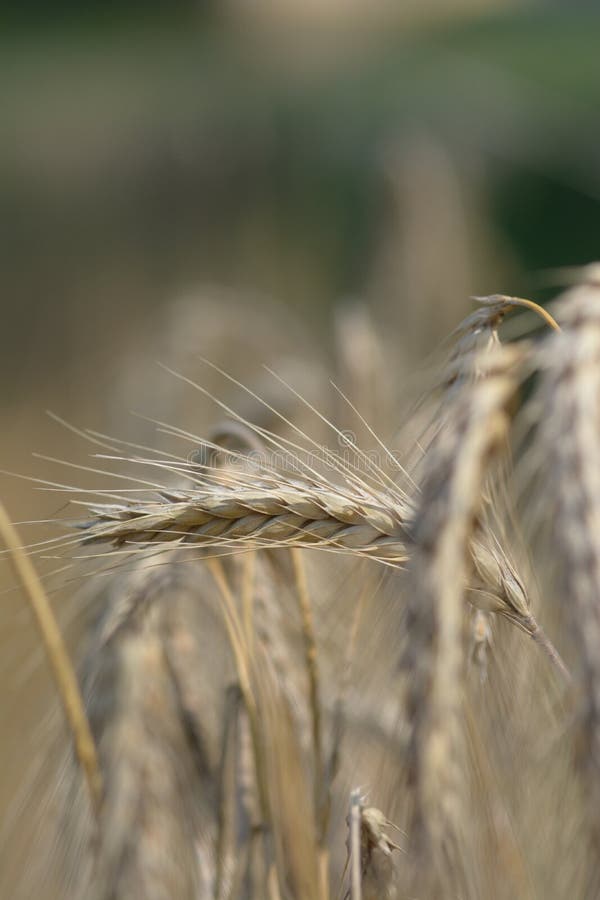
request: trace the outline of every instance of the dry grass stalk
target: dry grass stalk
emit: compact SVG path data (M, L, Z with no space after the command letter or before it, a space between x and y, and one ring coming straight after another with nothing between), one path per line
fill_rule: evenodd
M248 715L254 753L254 762L256 770L256 781L259 800L264 823L268 826L271 821L271 811L265 766L263 744L259 719L259 714L252 676L251 662L247 653L247 648L243 638L243 628L237 612L235 601L221 561L217 559L209 559L207 564L221 595L223 602L224 619L236 665L240 688Z
M249 659L243 637L242 621L237 612L234 596L221 559L208 559L207 564L215 579L223 600L225 620L234 655L249 725L255 781L261 820L257 825L262 833L267 870L267 885L262 889L278 897L282 886L288 886L292 896L305 900L328 896L327 881L323 879L324 867L315 850L318 840L317 826L303 767L302 747L285 694L273 676L273 671L264 657L262 646L257 644L253 658ZM324 846L320 844L320 854L325 855Z
M349 839L348 853L350 864L350 884L349 897L353 900L362 900L362 862L361 845L362 815L362 803L359 791L355 790L351 796L349 819Z
M408 628L411 638L403 666L409 680L408 717L413 727L410 768L416 792L416 809L413 827L417 879L423 866L433 869L433 877L462 884L461 863L457 852L462 824L460 773L461 759L460 706L462 701L463 637L463 596L468 574L468 551L480 505L482 489L491 457L505 439L508 421L506 409L517 385L515 368L522 354L514 348L497 348L479 359L484 376L463 388L447 424L428 453L419 510L413 531L414 548L409 569L410 602Z
M364 585L357 600L352 616L343 659L343 667L339 693L334 704L332 728L332 744L327 766L328 806L328 812L331 806L331 789L332 783L338 772L340 764L341 748L344 735L351 713L349 702L351 695L353 667L357 646L359 631L366 603L370 582L363 563Z
M238 735L241 694L238 687L229 690L224 713L223 737L218 777L217 836L215 847L216 859L215 863L214 900L224 900L224 872L226 859L230 852L229 846L235 839L232 833L237 825L236 817L231 814L234 792L231 787L231 780L235 781L235 753Z
M56 682L67 721L71 730L76 754L87 785L91 804L95 814L99 813L103 796L102 778L95 744L86 713L77 678L70 660L67 648L45 591L30 560L24 551L19 537L6 512L2 503L0 503L0 534L10 555L10 559L20 580L38 626Z
M278 689L294 721L294 727L299 745L307 755L313 746L310 709L307 700L305 674L298 662L299 655L295 651L295 623L292 619L295 585L286 552L283 556L275 551L264 551L257 554L254 606L255 615L256 651L260 650L262 664L269 679L277 684Z
M320 897L324 900L328 897L328 854L326 846L326 834L328 822L328 803L322 729L316 630L313 611L304 567L300 550L294 547L291 551L297 597L301 614L305 659L309 688L309 704L311 715L314 775L314 813L317 830L317 840L319 848Z

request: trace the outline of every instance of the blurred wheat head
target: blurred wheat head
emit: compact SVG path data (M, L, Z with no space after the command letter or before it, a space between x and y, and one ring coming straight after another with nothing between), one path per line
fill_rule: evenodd
M27 548L28 560L48 551L74 559L86 582L74 601L85 622L78 648L71 706L61 676L71 664L57 637L48 642L71 732L64 730L59 708L44 723L50 790L33 773L9 820L11 832L30 806L36 826L10 894L84 898L331 900L338 898L554 898L599 896L600 884L600 275L591 265L547 313L527 301L498 295L483 299L448 339L443 360L418 403L391 405L378 426L338 388L338 426L278 375L269 376L287 398L279 401L219 373L245 405L242 412L217 399L220 417L206 437L159 423L185 450L170 453L92 432L80 432L98 450L92 470L107 477L110 487L83 493L71 485L52 485L68 492L71 504L60 536ZM344 370L354 388L372 376L385 350L367 316L355 312L339 323ZM532 326L524 339L509 334L515 309ZM19 567L23 551L13 537L9 550L30 595L37 593ZM93 748L82 752L82 730Z

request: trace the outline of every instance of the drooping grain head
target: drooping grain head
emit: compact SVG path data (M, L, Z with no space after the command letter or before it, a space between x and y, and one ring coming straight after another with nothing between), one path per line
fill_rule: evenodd
M577 667L582 699L580 759L585 776L588 807L596 844L596 866L600 847L600 651L600 473L598 458L600 443L600 285L591 272L589 281L574 288L560 298L555 311L563 331L547 337L536 356L539 369L538 385L530 404L529 415L535 426L533 445L529 450L530 466L537 471L536 485L545 491L543 526L550 542L549 554L558 564L559 595L565 618L571 623L578 649ZM594 891L599 887L596 881L589 889Z
M469 570L469 550L490 458L502 447L509 421L506 409L516 388L520 352L514 348L497 348L477 359L484 376L462 386L447 421L427 455L421 496L413 531L414 545L408 570L409 610L408 627L410 639L401 667L408 682L407 717L413 726L408 770L415 792L415 816L412 829L414 883L432 886L454 880L457 890L465 887L459 850L465 818L461 769L464 764L460 717L464 663L463 598Z

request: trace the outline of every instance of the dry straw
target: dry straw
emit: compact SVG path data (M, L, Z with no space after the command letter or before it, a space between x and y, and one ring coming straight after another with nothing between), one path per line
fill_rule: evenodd
M98 814L102 800L102 781L95 744L86 714L77 679L70 660L67 648L43 586L31 562L23 549L17 533L4 508L0 502L0 533L8 551L17 576L20 580L38 626L58 688L66 717L72 732L75 748L87 786L94 813Z

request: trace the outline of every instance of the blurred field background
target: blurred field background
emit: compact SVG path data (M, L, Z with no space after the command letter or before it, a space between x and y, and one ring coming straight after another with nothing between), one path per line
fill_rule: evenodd
M0 11L0 270L2 279L0 344L0 467L44 478L64 478L51 464L31 458L31 451L82 461L78 440L44 415L47 408L74 423L134 440L153 440L151 426L129 416L130 409L203 432L214 413L155 367L156 359L197 376L193 354L202 352L253 386L266 383L261 363L282 364L296 386L328 411L328 377L344 366L335 350L340 311L359 299L405 372L426 358L469 308L468 295L504 292L544 300L552 278L548 270L589 262L600 254L600 18L591 2L510 3L487 0L394 3L383 0L227 0L223 2L71 3L23 3ZM3 563L0 809L9 809L26 766L35 753L35 719L50 690L35 632ZM55 515L62 500L2 475L0 493L16 522ZM400 423L385 421L388 437Z

